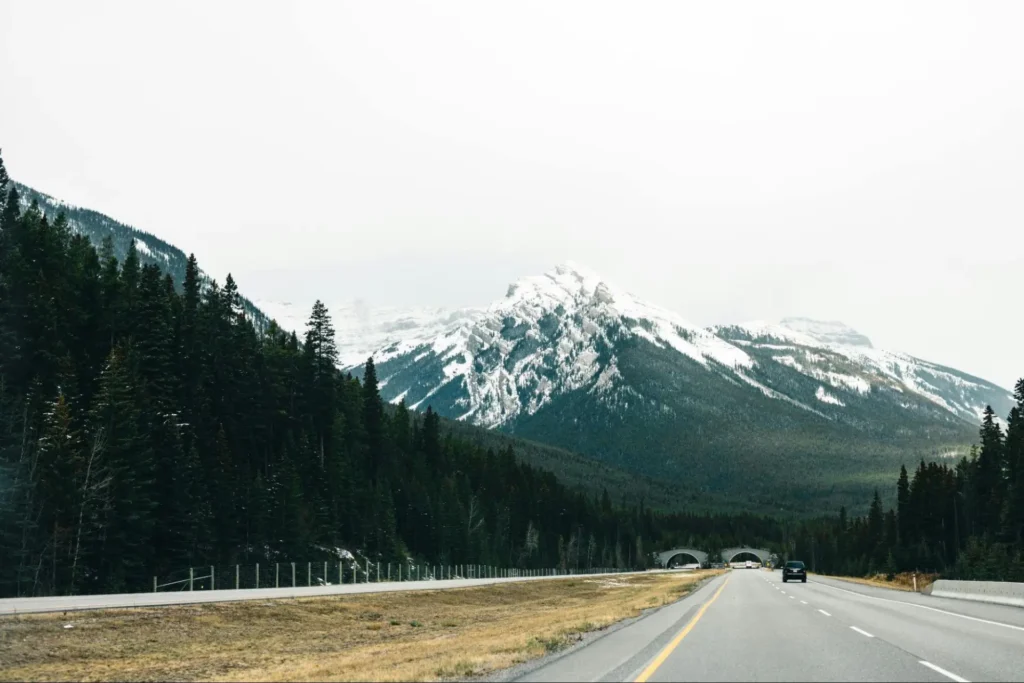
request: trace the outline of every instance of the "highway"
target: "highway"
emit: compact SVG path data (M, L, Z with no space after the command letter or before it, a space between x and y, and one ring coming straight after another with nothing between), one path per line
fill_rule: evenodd
M1024 679L1024 609L932 597L810 576L807 583L782 583L779 571L737 569L715 578L685 598L565 653L550 657L512 680L533 681L736 681L1019 681Z

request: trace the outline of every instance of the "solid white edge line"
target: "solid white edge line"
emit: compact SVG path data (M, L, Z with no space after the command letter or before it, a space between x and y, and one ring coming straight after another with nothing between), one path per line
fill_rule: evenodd
M814 583L830 589L837 590L868 599L894 603L941 613L956 617L978 622L999 626L1019 631L1024 631L1024 627L970 616L936 608L903 601L877 597L866 594L837 587L818 581L814 581Z
M875 637L871 634L855 626L850 626L851 629L865 636L870 638L874 638Z
M819 612L828 617L832 616L831 615L831 614L822 609L818 609Z
M920 660L919 663L935 671L940 674L945 676L958 683L970 683L968 680L927 661Z

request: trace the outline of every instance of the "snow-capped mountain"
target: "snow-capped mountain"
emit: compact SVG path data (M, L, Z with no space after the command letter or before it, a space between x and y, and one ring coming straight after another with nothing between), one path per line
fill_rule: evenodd
M864 396L875 390L890 390L907 393L924 399L972 424L980 420L986 405L1008 410L1012 398L1008 391L979 378L902 353L875 349L867 337L840 323L826 323L800 318L786 318L776 325L759 322L714 328L716 333L753 353L757 350L762 363L775 362L822 382L821 392L838 389ZM819 399L841 406L846 404L828 393L829 398ZM911 408L911 403L901 403L902 408Z
M738 380L769 397L816 412L822 403L845 408L842 396L866 397L873 391L907 392L973 424L987 404L1009 406L1010 394L989 382L904 354L875 349L867 337L841 323L789 317L776 324L758 322L701 329L673 312L645 302L605 281L591 271L570 261L541 276L527 277L510 286L505 297L483 310L381 310L371 322L368 313L357 314L352 304L341 308L334 321L347 351L344 366L355 367L372 354L388 394L415 407L437 395L453 396L451 416L491 427L506 425L522 415L532 415L558 395L583 390L603 395L623 387L616 352L616 344L630 338L677 353L684 360L730 380ZM771 378L756 379L766 370L781 367L820 382L811 392L791 394L772 386Z
M778 455L822 469L821 458L835 459L826 466L831 476L850 467L853 477L870 476L867 460L889 471L899 460L964 454L975 439L979 417L987 403L1004 415L1012 402L1008 391L978 378L904 354L875 349L867 337L840 323L801 319L701 328L672 311L643 301L578 264L566 263L543 275L523 278L509 287L505 296L484 309L428 313L391 312L352 336L346 355L356 375L365 356L373 356L384 397L424 410L429 404L442 415L548 442L654 475L687 473L714 489L736 479L745 462ZM361 343L384 341L358 350Z

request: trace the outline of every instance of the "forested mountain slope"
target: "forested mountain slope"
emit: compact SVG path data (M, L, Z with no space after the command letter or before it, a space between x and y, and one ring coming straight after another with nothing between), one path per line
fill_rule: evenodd
M134 240L139 261L142 265L156 265L165 273L170 274L179 289L184 281L188 259L180 249L151 234L124 224L96 211L74 206L27 186L14 182L20 197L21 209L25 210L35 201L43 213L54 217L61 213L65 215L70 231L87 236L95 248L102 251L104 242L109 238L111 255L123 262L127 255L130 245ZM246 297L239 295L243 308L258 329L265 329L270 319ZM209 282L209 278L201 272L199 278L204 286Z

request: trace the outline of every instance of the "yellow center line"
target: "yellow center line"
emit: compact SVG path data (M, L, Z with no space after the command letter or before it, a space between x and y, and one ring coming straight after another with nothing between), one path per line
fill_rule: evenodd
M678 646L693 628L711 604L717 599L724 589L731 577L727 577L721 586L712 597L704 604L693 618L673 639L659 654L641 674L635 679L635 683L645 683L657 670Z

